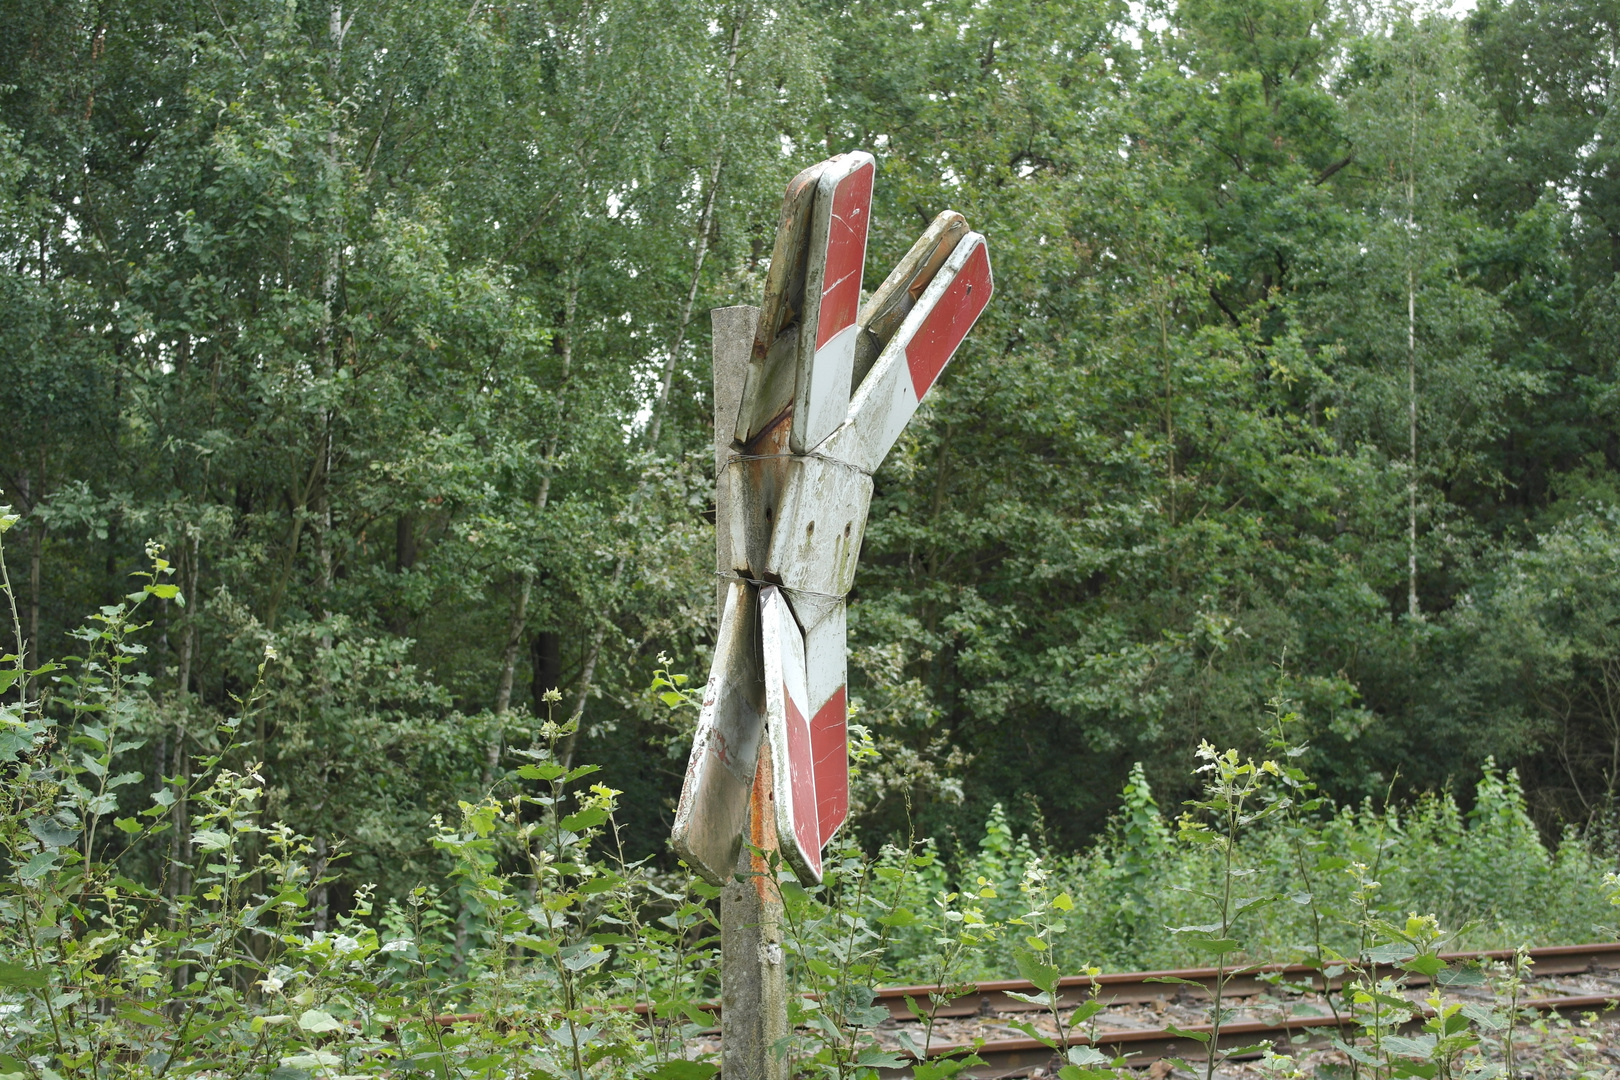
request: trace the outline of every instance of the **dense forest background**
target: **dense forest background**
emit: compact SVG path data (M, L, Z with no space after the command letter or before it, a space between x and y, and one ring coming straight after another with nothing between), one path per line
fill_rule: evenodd
M1466 798L1489 756L1519 769L1542 828L1612 829L1620 751L1620 2L1484 0L1464 18L1398 5L1282 0L836 2L832 0L425 0L302 5L291 0L0 0L0 499L26 516L6 538L32 656L72 651L65 630L124 593L156 540L181 590L141 636L152 699L148 773L180 776L217 747L217 725L271 646L267 699L238 753L264 763L274 815L349 852L348 874L398 889L436 872L429 821L500 777L548 710L584 721L571 757L604 762L606 782L625 791L634 850L662 857L693 718L648 692L656 670L705 674L713 620L709 307L757 301L784 180L827 154L868 147L879 161L868 283L875 283L933 214L953 206L990 239L999 295L881 472L851 610L853 700L874 750L857 779L862 834L977 838L993 803L1058 849L1077 849L1105 823L1135 761L1168 806L1189 791L1197 741L1252 748L1267 699L1295 702L1309 727L1310 769L1341 802L1451 787Z

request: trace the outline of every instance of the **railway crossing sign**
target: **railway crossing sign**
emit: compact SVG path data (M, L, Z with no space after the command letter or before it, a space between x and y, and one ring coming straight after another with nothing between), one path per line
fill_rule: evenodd
M994 286L985 239L952 210L940 214L863 305L860 297L876 164L870 154L857 151L823 161L796 176L787 187L731 438L717 470L722 589L720 629L674 826L674 849L702 876L718 885L728 882L737 868L744 830L763 805L782 856L806 885L821 881L823 849L848 817L846 610L872 494L872 476L989 301Z

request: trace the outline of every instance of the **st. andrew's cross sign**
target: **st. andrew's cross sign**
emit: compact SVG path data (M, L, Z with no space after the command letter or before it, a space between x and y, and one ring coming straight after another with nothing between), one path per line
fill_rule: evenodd
M738 865L763 740L768 740L775 832L782 854L803 883L821 881L823 848L848 816L845 597L852 585L876 469L985 307L994 288L985 241L954 210L941 213L863 306L860 301L875 166L871 154L853 151L808 168L788 185L744 383L734 436L718 483L730 532L719 543L731 551L717 643L674 826L674 848L700 875L719 885L730 880Z

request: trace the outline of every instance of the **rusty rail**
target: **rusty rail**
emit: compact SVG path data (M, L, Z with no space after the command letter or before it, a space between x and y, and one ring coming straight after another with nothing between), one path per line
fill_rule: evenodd
M1199 968L1073 976L1059 980L1059 1008L1072 1008L1095 996L1109 1005L1141 1004L1183 996L1207 998L1219 972L1214 968ZM1166 1057L1202 1058L1207 1049L1200 1041L1159 1028L1100 1030L1094 1043L1079 1035L1071 1036L1073 1046L1092 1046L1115 1057L1127 1057L1132 1066L1145 1066ZM1033 1038L989 1040L973 1050L985 1064L965 1068L959 1075L972 1080L1009 1080L1042 1070L1050 1075L1058 1064L1050 1047ZM1219 1040L1220 1050L1238 1049L1265 1041L1284 1041L1302 1033L1320 1039L1351 1022L1329 1015L1299 1015L1274 1022L1246 1020L1223 1023ZM1009 993L1032 993L1038 988L1023 980L984 981L938 1005L935 1018L1041 1011L1042 1007L1011 997ZM1620 968L1620 941L1530 949L1535 978L1588 973L1595 967ZM1245 967L1229 973L1223 993L1232 998L1251 997L1281 984L1321 984L1317 971L1304 965L1272 965ZM1522 1010L1572 1013L1603 1012L1620 1006L1620 987L1613 994L1545 996L1519 1002ZM880 988L874 1003L888 1008L893 1023L917 1020L907 999L925 1009L936 987L923 985ZM1512 949L1441 954L1448 963L1512 959ZM942 1058L974 1048L962 1043L940 1043L929 1048L929 1058ZM479 1013L434 1017L443 1026L483 1020ZM885 1080L909 1077L910 1068L880 1070ZM1179 1025L1182 1031L1209 1034L1210 1025ZM1425 985L1428 979L1412 974L1408 985ZM721 1004L714 1002L706 1008L718 1017ZM633 1010L645 1015L649 1007L637 1004Z
M1219 972L1215 968L1200 968L1066 977L1058 982L1059 1008L1073 1008L1091 997L1095 986L1098 998L1113 1004L1139 1004L1172 997L1182 992L1207 996L1208 990L1199 991L1184 984L1191 981L1212 988ZM1024 980L999 980L978 983L969 991L941 1004L933 1015L940 1019L985 1013L1033 1012L1044 1008L1010 997L1008 992L1033 993L1038 989ZM1620 941L1529 949L1536 977L1587 972L1594 965L1620 966ZM1226 995L1239 998L1261 993L1280 982L1320 984L1320 976L1309 966L1269 964L1227 970ZM914 1019L907 997L927 1010L929 996L940 988L929 986L904 986L879 989L875 1003L882 1003L896 1020ZM1513 949L1441 954L1449 964L1479 959L1504 960L1513 957ZM1420 975L1408 978L1410 985L1427 984ZM1179 983L1156 982L1163 979L1184 980ZM1337 988L1343 977L1332 981L1331 988Z
M1094 996L1108 1004L1141 1004L1183 995L1207 998L1218 973L1216 969L1184 969L1069 977L1059 982L1060 1008L1071 1008ZM972 1050L984 1063L966 1068L959 1075L977 1080L1008 1080L1040 1070L1050 1075L1062 1064L1046 1044L1034 1038L988 1040L976 1048L964 1043L943 1043L929 1048L929 1058L942 1058ZM1083 1036L1071 1036L1071 1045L1093 1047L1113 1057L1126 1057L1134 1068L1168 1057L1202 1059L1207 1052L1204 1042L1161 1028L1100 1029L1093 1043ZM1303 1033L1315 1044L1352 1023L1332 1015L1293 1016L1274 1022L1259 1020L1230 1021L1222 1025L1218 1047L1230 1051L1263 1042L1285 1042ZM1028 993L1037 989L1021 979L978 983L972 990L942 1003L934 1015L938 1018L1039 1011L1043 1008L1014 998L1007 992ZM1583 974L1597 967L1620 967L1620 941L1529 950L1535 977ZM1302 965L1260 965L1228 975L1224 995L1236 998L1257 995L1281 982L1297 985L1321 979L1313 969ZM1521 1001L1521 1010L1570 1013L1603 1012L1620 1006L1619 986L1614 994L1550 996ZM933 986L883 988L877 997L897 1022L915 1020L908 998L924 1009ZM1443 954L1447 962L1512 959L1512 950ZM1181 1031L1210 1035L1211 1025L1178 1025ZM885 1080L910 1076L910 1068L883 1070ZM1412 975L1409 985L1425 985L1428 979Z
M1145 1066L1168 1056L1201 1061L1207 1051L1203 1042L1162 1029L1125 1029L1099 1032L1094 1044L1081 1035L1070 1040L1074 1046L1091 1046L1114 1057L1127 1057L1131 1068ZM985 1064L966 1068L959 1075L982 1080L1006 1080L1027 1075L1038 1068L1051 1075L1063 1064L1049 1047L1034 1038L987 1041L975 1051ZM1343 1029L1351 1022L1330 1016L1295 1017L1274 1024L1261 1021L1231 1021L1222 1025L1218 1048L1225 1050L1241 1049L1261 1042L1285 1040L1296 1034ZM1576 995L1531 999L1520 1002L1519 1008L1536 1011L1573 1013L1602 1012L1620 1006L1620 989L1613 995ZM930 1049L929 1058L941 1058L973 1049L961 1044L942 1044ZM881 1070L885 1078L909 1077L910 1069ZM1186 1025L1181 1031L1209 1034L1211 1025ZM1259 1051L1233 1058L1260 1057ZM1415 1029L1422 1021L1413 1021L1409 1026Z

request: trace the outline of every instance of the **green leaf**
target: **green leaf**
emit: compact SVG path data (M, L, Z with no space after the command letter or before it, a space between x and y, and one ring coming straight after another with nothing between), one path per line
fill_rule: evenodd
M1032 950L1014 949L1015 963L1021 976L1041 990L1049 994L1055 991L1059 976L1059 970L1056 966L1043 962Z
M1031 1022L1018 1020L1009 1020L1007 1026L1021 1032L1026 1036L1047 1046L1055 1051L1058 1047L1058 1043L1033 1026Z
M1376 964L1393 964L1399 962L1412 954L1413 950L1411 946L1403 942L1395 941L1376 946L1368 951L1367 959Z
M1436 1045L1435 1035L1422 1035L1411 1037L1389 1035L1382 1038L1381 1045L1386 1054L1427 1058L1432 1054Z
M143 827L134 817L123 817L121 818L115 818L113 824L121 831L132 835L142 833Z
M119 1005L118 1010L119 1018L128 1022L146 1026L159 1027L166 1026L169 1022L169 1017L158 1011L133 1002L127 1001Z
M593 949L587 948L563 955L562 961L565 967L572 971L579 972L596 966L608 960L612 954L608 950L599 948Z
M1094 998L1086 1001L1072 1011L1069 1020L1070 1027L1086 1021L1106 1008L1106 1003Z
M1236 951L1241 947L1239 942L1235 939L1198 935L1187 935L1187 944L1196 950L1218 956Z
M905 1067L910 1062L901 1056L875 1048L871 1048L862 1052L855 1062L856 1067L861 1068L888 1069L897 1069Z
M1084 1068L1070 1064L1061 1067L1056 1074L1059 1080L1115 1080L1115 1074L1112 1069Z
M1438 973L1436 979L1438 985L1445 987L1473 987L1485 985L1485 974L1479 967L1472 965L1465 965L1458 967L1448 967Z
M1273 1049L1274 1044L1271 1040L1228 1050L1222 1052L1225 1058L1230 1058L1260 1054Z
M1047 992L1036 994L1029 994L1016 991L1006 990L1005 994L1014 999L1045 1008L1053 1008L1054 994Z
M1165 1030L1170 1034L1179 1037L1189 1038L1202 1043L1207 1044L1210 1040L1210 1032L1196 1032L1183 1029L1173 1024L1167 1024Z
M230 842L229 836L224 831L207 829L195 830L192 836L192 842L203 850L222 850L228 846Z
M517 772L520 777L527 779L549 781L554 780L563 775L566 771L560 764L552 763L543 763L539 764L528 764L518 767Z
M1277 895L1268 894L1259 896L1245 898L1235 901L1233 905L1233 917L1251 909L1268 905L1280 899Z
M54 868L56 862L59 849L48 849L34 854L29 860L17 873L20 879L26 881L37 880Z
M1445 963L1438 955L1431 953L1420 953L1400 965L1404 970L1434 978L1445 968Z
M297 1023L300 1028L309 1031L319 1033L341 1030L346 1026L325 1010L309 1009L299 1016Z
M0 987L11 989L44 989L47 985L47 974L42 970L29 968L19 963L0 961Z
M1359 1064L1377 1067L1382 1064L1378 1058L1355 1044L1346 1042L1338 1038L1332 1038L1331 1044Z
M905 928L916 924L918 920L915 914L905 907L897 907L889 914L881 917L877 920L881 925L893 929Z
M674 1060L663 1063L647 1074L649 1080L708 1080L718 1072L718 1066L712 1063L686 1060Z
M950 1080L971 1063L978 1064L978 1059L971 1056L967 1058L952 1057L938 1058L928 1062L915 1062L912 1066L912 1080Z
M1434 1080L1439 1071L1439 1062L1431 1062L1416 1063L1408 1061L1396 1061L1390 1073L1397 1080L1403 1080L1410 1077L1415 1077L1421 1080Z
M77 823L64 822L55 817L36 816L30 818L27 823L28 830L47 848L60 848L75 844L81 830Z
M608 811L601 807L589 807L563 818L560 824L563 829L573 832L579 832L599 825L608 819Z
M43 721L35 720L15 726L0 727L0 764L8 764L16 760L25 753L29 753L36 749L40 738L50 726Z

